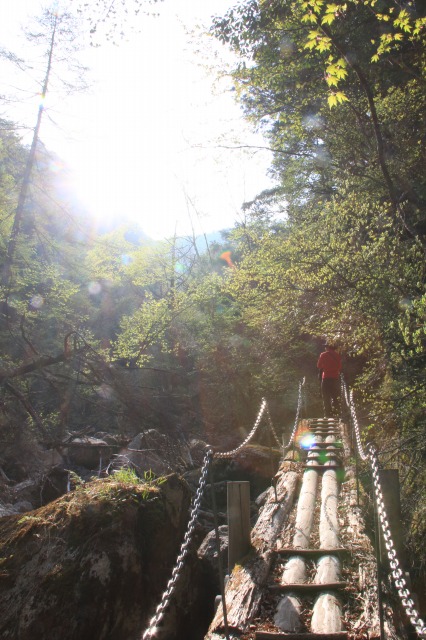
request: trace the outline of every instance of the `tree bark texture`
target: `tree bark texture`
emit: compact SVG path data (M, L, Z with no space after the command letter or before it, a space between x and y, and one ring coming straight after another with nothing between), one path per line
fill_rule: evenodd
M293 470L281 473L276 488L277 500L274 489L270 488L266 502L251 533L252 552L240 563L235 566L227 584L225 593L228 625L229 629L242 633L247 630L248 626L258 610L264 586L270 571L274 548L294 501L298 482L298 473ZM220 605L204 640L214 640L224 635L220 634L224 627L222 607Z

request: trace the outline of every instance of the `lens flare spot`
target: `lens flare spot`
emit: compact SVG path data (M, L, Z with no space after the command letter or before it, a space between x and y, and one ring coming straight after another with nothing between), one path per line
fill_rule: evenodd
M402 310L406 310L410 309L413 305L413 301L408 298L401 298L399 302L399 305Z
M90 295L98 295L101 291L102 287L100 283L99 282L91 281L88 286L88 290Z
M220 257L223 260L227 263L230 268L235 268L235 265L232 260L231 255L231 251L229 250L224 252L223 252Z
M301 435L298 439L298 443L301 448L306 449L310 448L314 443L315 441L315 435L312 433L308 432Z
M37 294L31 298L30 305L35 309L39 309L42 307L44 303L44 299L41 295Z
M282 57L287 57L291 56L294 52L295 50L295 46L292 40L291 39L287 37L283 37L280 42L280 53Z
M327 453L325 450L321 450L318 454L318 460L319 464L323 465L329 460L328 457Z
M130 255L126 254L124 254L121 256L121 260L123 265L128 266L133 260L133 259Z
M343 483L345 480L345 471L343 468L339 468L336 472L336 475L338 482Z
M324 128L324 121L322 117L317 114L309 114L302 118L302 123L304 127L308 130L316 130Z

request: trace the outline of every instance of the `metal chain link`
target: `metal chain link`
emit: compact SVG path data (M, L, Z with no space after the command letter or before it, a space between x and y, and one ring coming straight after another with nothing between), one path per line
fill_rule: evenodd
M354 427L356 439L358 450L360 456L363 461L367 460L368 456L364 450L362 445L360 429L356 413L353 397L353 391L351 390L349 395L350 401L349 407Z
M371 464L377 506L380 522L391 569L391 573L394 583L403 606L410 621L420 638L426 638L426 627L423 621L420 617L410 593L399 562L391 535L390 527L384 503L382 490L379 477L378 453L372 444L368 445L368 454Z
M195 524L198 513L205 488L208 471L213 458L213 451L209 448L206 453L203 462L200 480L191 511L190 519L188 525L180 550L172 575L162 596L160 604L157 607L155 614L151 619L148 627L141 638L144 640L149 640L156 637L159 630L159 626L163 618L172 596L174 592L183 567L185 558L188 554L190 545L195 531Z
M268 405L266 405L266 410L268 422L271 431L279 447L282 448L282 443L279 439L274 427L270 414Z
M235 449L227 452L214 452L214 456L217 458L229 458L234 456L250 442L256 433L260 425L264 413L266 412L269 426L274 437L279 447L284 451L290 447L294 439L297 429L302 401L302 388L305 383L305 378L299 383L298 403L296 411L296 417L292 433L288 444L284 447L281 441L280 441L273 425L266 399L262 397L262 400L259 412L252 429L244 441Z
M340 376L340 380L341 394L344 398L347 406L349 409L349 397L346 384L344 378L343 374L341 372Z
M226 452L214 452L214 456L217 458L231 458L249 443L256 433L259 426L262 418L267 406L266 398L263 398L261 404L259 412L252 429L246 438L236 449Z
M234 450L227 452L213 452L211 448L207 450L202 467L200 481L193 504L189 523L187 529L172 575L162 596L160 604L157 607L155 614L150 621L149 626L143 634L142 640L151 640L157 636L162 619L169 604L184 565L184 561L189 552L189 548L195 529L195 523L198 513L205 488L207 475L210 465L214 457L219 458L229 458L233 456L246 446L254 436L258 429L265 411L267 412L268 422L270 428L279 446L282 446L275 431L269 412L268 406L265 398L263 398L261 404L258 414L252 429L244 441ZM302 387L305 383L305 379L299 383L299 392L295 423L290 440L286 448L290 447L294 438L297 429L302 400Z
M342 392L352 417L359 454L364 461L369 459L372 467L373 480L380 522L392 573L393 580L404 608L419 637L426 638L426 628L416 609L397 557L384 504L382 491L379 478L378 454L372 444L368 445L368 455L364 451L362 445L359 426L356 414L352 390L348 396L346 385L341 377ZM175 589L191 544L195 529L195 523L205 488L207 475L213 456L220 458L229 458L239 452L254 436L261 422L263 415L266 410L270 428L279 445L281 445L273 426L266 400L263 397L260 409L252 430L240 446L230 452L215 453L209 448L206 453L203 463L200 480L194 501L186 533L171 577L149 626L142 636L143 640L149 640L156 637L160 625ZM306 379L299 383L299 391L295 422L290 439L284 450L289 448L294 440L297 429L302 401L302 388Z
M364 461L369 460L371 465L375 495L380 524L390 565L392 578L403 606L410 621L420 638L426 638L426 627L417 610L406 583L396 552L384 503L382 488L380 484L379 473L378 452L372 444L367 445L368 453L365 452L362 446L360 431L355 409L352 389L348 396L346 385L341 377L342 391L351 414L355 432L357 446L360 457Z
M353 389L348 394L346 385L342 375L341 380L341 386L344 397L352 418L358 451L361 459L365 462L368 458L368 454L364 450L362 445L360 429L356 413L355 406L353 398Z
M286 446L283 446L283 453L288 449L289 449L293 442L297 431L299 420L300 412L302 404L302 388L305 383L305 377L299 382L298 397L298 402L296 412L295 420L292 432L289 441Z

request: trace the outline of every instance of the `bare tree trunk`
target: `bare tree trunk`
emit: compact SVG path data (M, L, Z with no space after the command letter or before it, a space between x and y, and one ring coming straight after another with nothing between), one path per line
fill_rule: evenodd
M33 169L44 108L44 100L47 93L52 66L53 54L55 43L56 32L58 21L58 13L53 13L53 24L50 42L47 66L41 96L41 101L39 106L37 119L33 134L32 142L27 160L20 190L12 228L8 243L5 261L2 274L1 283L5 289L5 297L7 298L9 291L11 279L11 271L15 256L17 244L24 215L24 211L27 198L31 175Z

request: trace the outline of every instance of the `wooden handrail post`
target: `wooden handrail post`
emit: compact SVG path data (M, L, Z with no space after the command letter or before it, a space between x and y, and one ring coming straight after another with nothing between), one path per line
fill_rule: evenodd
M250 548L250 483L246 481L227 482L228 539L228 570L230 575L233 568L238 561L249 552Z

